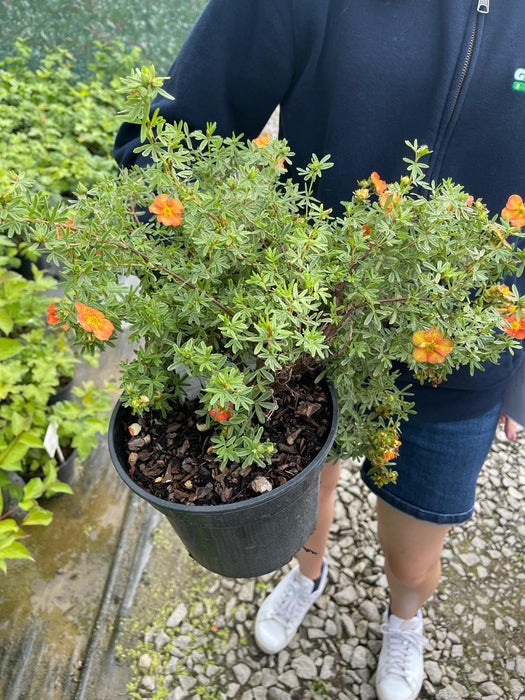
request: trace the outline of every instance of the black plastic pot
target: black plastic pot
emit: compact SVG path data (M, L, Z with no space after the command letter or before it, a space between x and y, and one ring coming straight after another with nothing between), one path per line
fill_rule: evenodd
M74 385L74 379L72 378L65 384L61 386L57 389L56 393L51 396L48 400L48 406L54 405L56 403L62 401L69 401L72 396L72 389Z
M58 465L57 475L59 480L71 486L72 486L75 480L76 475L76 471L77 449L75 448L64 461Z
M124 432L122 428L122 420L130 412L118 401L112 414L108 435L110 455L118 474L131 490L165 515L191 556L207 569L227 577L244 578L256 577L276 570L291 560L312 533L316 524L318 511L320 473L336 435L339 414L337 402L333 388L328 385L332 407L332 423L325 443L315 459L295 477L272 491L241 502L214 506L188 506L162 500L147 492L134 482L128 474Z
M14 270L28 280L33 280L34 278L32 269L32 265L35 264L39 270L43 270L47 271L48 275L53 277L60 282L63 279L61 273L60 268L53 263L47 261L46 256L39 256L37 260L33 261L22 255L19 259L20 261L20 266Z

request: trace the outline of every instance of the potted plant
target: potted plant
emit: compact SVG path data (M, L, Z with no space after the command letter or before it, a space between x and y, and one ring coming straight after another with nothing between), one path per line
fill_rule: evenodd
M53 319L54 304L59 299L48 295L56 286L56 280L34 267L34 278L27 279L13 270L0 269L0 569L6 570L6 560L16 558L32 558L21 541L26 535L25 526L50 524L53 514L41 504L44 500L63 493L71 493L76 458L85 459L96 444L99 435L106 431L108 413L112 402L106 391L97 390L92 381L71 389L72 399L57 396L62 378L72 376L79 359L67 341L64 331L50 328L48 321Z
M315 182L330 165L329 157L315 157L293 180L286 175L293 156L285 142L263 137L247 143L241 136L219 137L210 123L205 132L190 132L186 124L168 124L149 107L163 80L144 67L126 79L127 101L123 119L141 124L143 143L138 149L152 165L111 176L88 192L81 190L68 210L53 209L19 178L4 209L4 231L32 226L34 244L45 247L51 260L64 266L65 295L57 305L57 319L72 328L83 347L102 348L125 323L138 347L135 358L122 364L122 398L113 416L110 433L112 455L119 473L133 489L167 514L192 554L204 565L226 575L251 576L276 568L301 547L314 525L316 497L287 496L301 515L315 501L299 542L287 542L296 524L291 518L270 534L265 524L277 522L282 505L272 511L271 503L309 470L299 459L316 441L324 462L338 417L337 454L356 457L366 454L373 463L373 477L379 485L396 478L395 459L399 443L399 425L413 409L408 387L398 386L395 362L409 366L416 381L440 384L454 368L494 361L525 334L524 299L498 281L523 265L524 254L507 239L519 234L520 197L510 197L501 222L454 182L426 183L424 177L426 147L411 143L406 176L388 185L374 172L360 182L337 217L314 197ZM264 547L252 532L260 531L270 555L263 563L256 555ZM119 275L137 275L138 285L123 288ZM188 375L196 385L197 397L187 398ZM338 398L335 404L322 380L328 378ZM281 411L291 408L283 425ZM208 521L201 530L197 518Z

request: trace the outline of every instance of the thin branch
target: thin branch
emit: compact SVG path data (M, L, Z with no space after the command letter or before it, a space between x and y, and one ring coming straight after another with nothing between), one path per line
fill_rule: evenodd
M0 520L2 520L9 517L10 515L15 513L19 507L19 506L18 502L16 505L12 507L12 508L1 515L0 516Z
M135 207L134 204L133 200L130 196L130 200L131 212L133 217L138 226L142 225L136 213Z
M160 270L182 284L202 293L206 297L230 316L233 317L234 313L231 309L225 306L211 295L194 284L182 277L163 265L152 262L151 258L146 254L133 247L108 240L103 240L99 237L94 235L93 238L96 242L102 245L109 245L123 251L128 251L136 255L146 262L153 270ZM41 223L50 225L49 221L37 219L30 219L28 218L23 220L32 223ZM71 230L86 231L81 227L68 226Z
M343 328L344 328L355 311L361 308L368 306L368 303L364 303L353 306L350 306L344 313L340 321L336 324L326 324L323 330L326 340L329 341ZM380 299L375 302L376 304L393 303L405 303L415 298L413 297L399 297L397 298L392 298ZM433 299L424 297L422 298L418 298L418 301L433 302Z
M99 238L99 243L108 244L122 251L129 251L141 258L153 269L160 270L180 283L193 289L201 293L213 303L219 307L231 317L234 317L234 312L212 296L194 284L175 273L164 265L152 262L150 257L146 254L133 247L111 241L101 241Z

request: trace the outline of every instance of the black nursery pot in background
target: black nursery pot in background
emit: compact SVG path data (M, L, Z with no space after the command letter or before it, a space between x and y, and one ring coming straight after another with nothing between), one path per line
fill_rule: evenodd
M51 406L61 401L70 401L72 397L72 391L74 384L74 379L71 379L63 385L59 386L55 394L50 397L47 403L48 406Z
M127 455L125 447L125 434L122 428L124 418L130 415L130 410L117 403L111 417L108 437L111 459L120 477L132 491L165 515L191 556L206 569L227 577L242 578L256 577L276 570L291 560L314 530L318 512L320 474L336 435L339 413L334 389L328 384L332 417L329 433L320 451L308 466L286 483L269 492L244 501L216 506L183 505L160 499L147 492L132 480L128 473Z

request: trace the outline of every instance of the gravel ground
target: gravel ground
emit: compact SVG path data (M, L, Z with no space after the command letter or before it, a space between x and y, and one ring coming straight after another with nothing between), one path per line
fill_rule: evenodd
M223 579L212 574L203 574L203 581L154 621L133 650L135 677L128 690L131 697L201 700L236 698L243 700L281 700L315 698L374 700L374 672L380 644L380 623L387 599L381 556L375 538L374 497L361 486L355 466L348 462L338 493L335 520L329 552L329 582L324 594L312 609L289 647L276 656L263 655L256 647L252 636L253 622L258 606L280 578L279 572L254 580ZM468 523L453 530L447 540L443 560L443 577L437 594L425 605L425 633L429 641L425 659L426 676L420 698L428 700L485 699L525 699L525 650L523 620L525 602L524 541L525 430L512 445L499 432L481 478L476 513Z

